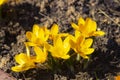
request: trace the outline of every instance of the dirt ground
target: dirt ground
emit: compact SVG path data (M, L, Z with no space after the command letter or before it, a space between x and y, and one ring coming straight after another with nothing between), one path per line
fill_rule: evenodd
M0 68L3 72L0 71L0 74L4 74L8 76L9 76L8 79L2 78L4 76L0 76L0 80L53 80L114 80L114 76L120 75L120 0L19 0L15 2L14 0L9 0L9 2L3 5L2 8L2 17L0 20ZM93 47L95 48L95 52L92 54L90 63L86 69L81 69L81 64L78 63L74 64L74 69L72 70L68 69L64 69L59 72L53 73L50 71L46 70L32 69L22 73L18 73L11 71L11 69L10 68L16 64L14 60L15 55L20 53L21 52L25 52L25 47L23 43L26 39L25 34L27 30L31 31L32 29L33 24L38 24L46 26L50 28L53 23L57 23L60 27L60 31L63 32L67 32L72 33L73 30L70 24L70 22L76 22L76 24L79 17L83 17L84 19L88 17L89 17L96 21L100 29L106 32L106 35L102 37L95 37Z

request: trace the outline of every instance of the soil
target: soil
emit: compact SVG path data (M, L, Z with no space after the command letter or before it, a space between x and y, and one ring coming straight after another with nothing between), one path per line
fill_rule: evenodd
M114 76L120 75L120 0L15 0L9 0L9 2L3 5L2 8L2 13L0 21L0 70L1 68L0 74L5 74L7 78L4 78L4 75L0 76L0 80L114 80ZM73 69L63 69L59 72L54 73L48 70L46 70L32 69L24 72L18 73L14 72L9 69L17 63L13 60L15 55L25 51L24 41L26 41L26 39L25 34L27 30L31 31L32 29L33 24L38 24L43 25L49 28L51 27L53 23L57 23L60 27L60 32L67 32L72 33L73 31L72 26L71 28L70 22L76 22L76 24L79 17L83 17L84 19L88 17L89 17L96 21L100 29L106 32L105 36L101 37L95 37L93 47L95 48L95 52L92 54L90 62L86 68L85 69L81 69L81 63L75 63ZM14 76L12 77L9 76Z

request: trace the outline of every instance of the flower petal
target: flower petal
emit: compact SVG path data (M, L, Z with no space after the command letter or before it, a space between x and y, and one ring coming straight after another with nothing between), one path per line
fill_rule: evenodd
M58 27L58 25L57 24L53 24L52 28L51 29L51 34L53 35L57 35L59 30Z
M51 51L51 49L53 46L47 43L45 43L44 46L48 51Z
M35 36L39 36L39 29L40 27L36 24L33 25L33 30L32 31Z
M21 65L17 65L19 66L15 66L10 69L14 71L16 72L20 72L24 71L23 66Z
M12 70L16 72L20 72L28 70L28 69L35 68L35 64L33 62L32 64L28 62L28 64L24 64L15 66L11 68Z
M70 42L69 44L70 38L68 37L66 37L63 43L63 45L65 53L69 53L68 52L70 49Z
M87 48L89 49L84 49L84 54L87 55L92 54L94 52L94 48Z
M79 26L74 23L71 23L71 25L75 30L79 30Z
M72 40L70 40L70 45L72 49L76 48L76 43Z
M97 31L92 34L94 36L101 36L105 35L105 32L101 31Z
M60 37L64 37L70 35L67 33L60 33L58 34Z
M69 55L65 55L61 57L63 58L61 59L67 59L71 57Z
M87 34L91 32L92 24L92 20L89 18L87 18L85 22L85 23L84 27L81 27L81 31L82 33Z
M26 42L24 43L28 46L36 46L38 45L32 42Z
M81 54L79 55L85 59L89 59L90 58L86 55Z
M83 53L85 52L82 52L78 53L78 54L85 59L89 59L89 57L88 56Z
M81 37L81 32L77 30L75 30L75 36L76 40L80 35Z
M84 40L85 42L85 37L81 35L81 37L80 35L77 39L77 45L75 46L82 47L83 45Z
M32 32L28 31L27 30L26 35L27 39L32 42L35 42L36 41L36 37Z
M96 31L97 27L97 25L95 21L91 21L90 30L90 32L92 32Z
M81 26L79 25L84 25L85 23L84 19L81 17L80 17L78 21L78 25Z
M27 62L28 60L28 58L26 54L22 53L19 54L15 56L15 61L19 64L23 64Z
M57 36L59 37L56 37L53 41L54 48L55 47L62 47L63 45L63 43L61 37Z
M89 39L91 38L87 39L86 39L83 44L84 49L85 48L88 48L92 45L93 41L93 39Z
M41 63L45 62L47 58L47 54L45 50L44 53L40 48L35 46L34 49L35 52L37 57L35 58L37 58L36 61L36 62L40 62Z
M43 41L45 40L45 33L42 27L40 27L39 31L38 35L39 34L37 37Z
M77 48L76 47L76 42L73 41L73 40L70 40L69 44L70 42L70 47L73 49Z
M61 52L59 51L63 49L59 49L58 47L54 47L50 49L52 50L50 51L52 56L55 57L60 58L61 56Z

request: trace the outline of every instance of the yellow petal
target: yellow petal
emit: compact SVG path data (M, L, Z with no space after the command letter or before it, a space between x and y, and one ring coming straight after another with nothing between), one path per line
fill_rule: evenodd
M93 39L86 39L83 44L84 49L85 48L88 48L92 45L93 41Z
M38 47L34 47L34 51L35 51L37 57L35 58L37 58L36 61L36 62L40 62L41 63L45 62L47 58L47 54L45 50L44 52Z
M15 66L11 68L12 70L16 72L20 72L28 70L32 68L35 68L35 66L32 62L32 64L24 64ZM28 61L28 63L29 63L29 62Z
M69 35L70 40L71 40L75 42L76 42L76 38L72 35Z
M87 18L85 22L85 23L84 27L81 27L81 31L86 34L90 33L91 32L92 24L92 20L89 18Z
M32 32L28 31L27 33L26 31L26 36L29 41L34 42L36 41L36 37Z
M24 70L22 65L17 65L19 66L15 66L11 68L11 70L16 72L20 72L24 71Z
M44 38L43 40L39 38L37 38L36 41L36 45L41 46L46 42Z
M45 27L43 27L44 35L44 41L47 41L49 37L50 31Z
M60 37L64 37L70 35L67 33L60 33L58 34Z
M63 46L63 43L61 37L57 36L59 37L56 37L53 41L53 43L55 47L59 47Z
M72 40L70 40L70 44L71 48L74 48L72 49L76 48L76 43Z
M65 55L61 57L63 58L61 59L67 59L71 57L69 55Z
M74 38L71 34L69 37L70 38L69 43L70 43L70 47L74 49L75 47L76 49L76 41L75 36Z
M6 2L9 0L0 0L0 6Z
M97 31L92 34L94 36L104 36L105 34L105 32L101 31Z
M36 24L34 24L33 27L33 31L32 31L35 36L38 36L39 34L39 29L40 27Z
M95 21L91 21L90 32L96 31L97 27L97 25Z
M43 41L45 41L45 33L42 27L41 29L40 27L39 32L38 38L42 40Z
M79 47L83 46L83 42L85 41L85 37L81 35L81 37L80 35L77 39L77 45L75 45Z
M78 21L78 25L81 26L79 25L84 25L85 23L84 19L81 17L80 17Z
M79 26L74 23L71 23L71 25L75 30L79 30Z
M51 49L51 54L52 56L57 58L68 59L70 56L65 53L64 52L62 48L61 49L56 47Z
M60 58L61 54L60 49L56 47L51 48L51 52L50 50L52 56L55 57Z
M94 48L87 48L89 49L84 49L84 54L87 55L92 54L94 52Z
M58 30L58 25L57 24L53 24L52 28L51 29L51 34L54 35L58 34L59 28Z
M28 58L26 54L22 53L19 54L15 56L15 61L20 64L24 64L25 63L28 61Z
M27 56L30 58L30 53L29 46L25 43Z
M66 37L63 43L63 46L66 54L70 49L70 42L69 44L70 38L68 37Z
M51 44L45 43L44 46L49 52L53 46L49 45Z
M38 45L32 42L26 42L24 43L28 46L36 46Z
M81 57L83 57L85 59L89 59L89 57L83 53L79 53Z
M80 31L76 30L75 31L75 36L76 40L80 35L81 37L81 35Z

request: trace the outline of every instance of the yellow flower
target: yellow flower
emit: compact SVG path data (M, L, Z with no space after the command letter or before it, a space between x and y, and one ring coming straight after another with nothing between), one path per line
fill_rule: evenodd
M29 69L34 68L36 67L35 63L44 63L46 61L47 57L47 53L45 48L43 48L43 50L40 48L36 46L35 45L34 50L36 54L35 56L30 56L30 53L29 48L27 44L25 44L26 46L26 50L27 54L21 53L15 56L15 61L20 65L15 66L11 68L13 71L18 72L24 71Z
M91 44L92 46L93 40L94 39L88 38L90 39L85 39L85 37L81 35L82 36L80 36L76 39L75 37L71 36L70 45L71 43L71 48L82 57L86 59L90 58L86 55L89 55L93 53L94 52L94 48L90 48Z
M34 49L34 50L36 54L36 58L35 62L40 63L44 63L47 59L47 52L45 48L43 48L43 52L41 48L35 46Z
M64 41L63 42L60 36L59 36L55 38L54 37L53 43L53 47L52 45L48 45L50 46L48 50L50 51L52 56L57 58L68 59L70 56L66 53L68 53L70 49L69 38L70 37L66 37Z
M49 35L47 31L46 27L39 27L39 26L35 24L33 27L33 31L31 33L29 30L26 34L27 39L31 42L24 42L29 46L40 46L44 44L48 39Z
M34 63L35 57L30 57L23 53L21 53L15 56L15 61L20 65L15 66L11 68L13 71L18 72L24 71L29 69L34 68L36 67Z
M9 0L0 0L0 6L6 2Z
M59 29L57 24L53 24L53 26L52 26L50 31L49 34L50 34L49 37L51 39L53 39L58 36L63 37L67 36L69 34L67 33L59 33Z
M76 30L80 31L82 35L86 37L97 36L101 36L105 34L105 32L101 31L96 31L97 27L97 26L96 22L89 18L88 17L85 21L83 18L79 18L77 26L75 23L71 23L71 26Z

